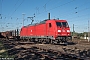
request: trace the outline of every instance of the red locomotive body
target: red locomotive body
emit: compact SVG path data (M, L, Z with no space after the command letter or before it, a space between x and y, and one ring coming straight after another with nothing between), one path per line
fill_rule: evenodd
M37 41L44 42L42 41L52 43L58 42L57 43L63 42L67 42L68 39L71 38L70 33L70 29L68 24L66 20L57 20L53 19L51 20L46 20L42 21L39 23L35 24L22 27L20 33L20 37L24 39L26 38L33 39L35 40L33 41Z

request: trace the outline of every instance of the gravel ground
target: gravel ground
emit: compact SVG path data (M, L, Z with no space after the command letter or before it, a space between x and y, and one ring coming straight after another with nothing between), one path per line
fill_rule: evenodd
M53 45L53 44L35 44L35 43L30 43L30 42L20 42L20 41L13 41L13 40L11 40L6 42L4 41L6 43L9 42L8 44L10 44L10 45L12 48L11 49L13 49L13 48L17 50L17 49L20 49L20 51L18 51L19 53L15 54L18 55L20 53L20 51L23 51L21 49L23 47L23 48L30 48L32 47L35 46L43 49L51 49L56 51L59 51L66 54L74 54L77 55L77 56L85 58L85 60L89 60L90 59L90 42L88 42L87 40L73 40L74 43L70 43L70 41L67 46L64 46L64 45ZM18 42L20 43L18 44ZM12 42L10 43L10 42ZM7 46L7 45L6 45ZM10 48L9 49L10 49Z
M31 44L19 45L15 46L15 48L23 47L28 48L32 47L30 46L35 46L40 47L46 49L51 49L59 51L62 51L63 53L63 49L61 48L65 48L70 49L68 48L73 49L85 50L90 49L90 42L89 42L85 40L86 41L82 40L83 41L79 40L74 40L72 41L76 44L70 44L66 46L62 45L58 45L48 44Z

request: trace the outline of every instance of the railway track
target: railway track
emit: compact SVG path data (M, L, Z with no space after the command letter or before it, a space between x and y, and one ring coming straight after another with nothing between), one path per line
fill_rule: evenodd
M59 59L66 60L83 60L85 59L75 56L77 55L65 54L59 51L55 51L50 49L44 49L37 47L34 46L30 48L24 48L22 47L18 49L14 49L8 50L9 54L9 55L13 55L14 53L15 57L15 60L27 59L32 60L61 60ZM11 53L11 51L12 51L12 52ZM17 53L18 53L18 54L17 55Z
M20 59L25 60L23 59L32 60L89 60L90 58L90 49L86 50L82 50L81 52L81 50L76 48L76 47L73 49L69 48L65 48L68 46L66 46L63 48L62 48L65 53L64 53L60 51L55 50L47 48L48 49L44 48L39 47L41 46L36 46L39 44L34 45L36 44L32 42L23 42L12 40L2 40L3 43L8 52L8 55L14 55L15 56L15 60L22 60ZM31 47L27 48L20 45L30 46ZM17 46L20 46L18 48L14 48ZM46 45L49 46L53 46L51 45ZM59 48L58 47L56 44L57 47L55 48ZM44 45L43 47L45 47Z

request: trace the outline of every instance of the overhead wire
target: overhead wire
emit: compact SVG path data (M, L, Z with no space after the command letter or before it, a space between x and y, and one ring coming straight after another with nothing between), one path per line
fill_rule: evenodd
M80 16L72 17L66 19L72 19L80 17L89 15L90 13L86 13L88 14L84 14ZM77 11L77 13L84 12L82 11L89 10L90 8L90 7L88 8L87 8ZM73 14L70 14L71 17ZM74 14L76 14L75 12ZM75 19L75 21L76 21L76 20Z
M13 18L12 16L22 4L24 1L25 0L22 0L22 1L18 6L9 17L8 19L11 18L9 19L14 19L14 16ZM14 7L15 6L16 6L19 0L15 3ZM18 19L22 19L23 18L18 18ZM17 20L17 19L16 17L15 20ZM10 22L10 24L11 24L11 23Z
M60 5L47 10L42 12L37 15L39 18L40 16L39 15L41 14L52 10L63 6L70 3L75 1L76 0L72 0L70 1Z
M90 2L86 2L86 3L81 4L80 6L76 6L74 9L77 10L82 7L88 4L89 3L90 3ZM66 14L70 15L78 12L79 11L76 11L70 14L67 14L72 11L74 10L72 9L70 10L67 12L67 11L63 13L62 17L63 15L68 16Z
M90 8L86 8L81 10L77 11L80 12L81 12L81 11L89 9ZM78 7L74 8L77 9L77 8ZM63 6L62 4L61 6ZM52 10L51 8L50 10ZM48 9L47 11L49 11ZM64 3L64 5L65 5L65 4ZM56 8L57 8L57 7L56 6ZM53 7L53 9L54 9L54 8ZM86 15L87 15L87 14L86 13ZM85 16L85 15L84 14L84 16Z
M41 8L44 8L44 11L46 11L47 4L50 3L51 0L48 0L44 5L43 4ZM39 15L37 14L41 14L39 12L39 7L36 7L36 11L35 18ZM37 20L39 19L35 20L38 24L41 20Z
M88 10L90 9L90 7L84 8L85 9L78 10L70 14L66 15L66 13L64 14L65 16L64 16L66 19L69 20L69 22L74 22L79 20L74 20L80 17L87 16L87 15L90 15L89 13L88 14L84 14L80 16L80 15L78 15L74 17L66 18L67 17L74 15L84 11L83 11ZM81 8L82 6L85 6L87 3L85 3L81 5L79 7L77 6L77 7L75 7L75 9ZM71 19L74 19L73 21L70 21ZM63 14L62 17L63 17ZM88 18L87 18L88 19ZM80 21L80 20L79 21Z
M63 4L59 6L54 7L50 9L44 11L37 15L37 16L43 13L43 12L47 12L54 9L61 7L70 3L68 1L67 4ZM12 14L12 15L16 12L19 7L17 7ZM83 10L79 11L81 10L77 11L78 12L85 11ZM75 14L77 13L73 13L70 15ZM74 9L80 8L78 7ZM47 4L46 2L45 4ZM80 17L79 15L78 17ZM76 18L75 16L74 18ZM74 1L75 0L73 0L73 1ZM20 5L21 5L21 4L20 3ZM46 7L45 6L45 8L46 8ZM86 10L87 10L87 9L86 8ZM11 16L10 17L11 19ZM81 17L82 17L82 16L81 15ZM71 19L71 18L70 17L70 19ZM72 19L73 19L73 18L72 17Z
M1 8L0 9L1 11L0 15L0 19L2 19L2 6L3 0L0 0L1 2Z
M9 11L8 16L9 14L16 6L18 4L19 0L17 0L10 12Z
M22 4L24 1L25 0L22 0L22 1L19 5L14 11L11 15L12 16Z
M12 13L10 16L10 12L13 10L11 8L11 11L7 14L9 15L6 15L2 14L4 20L7 19L7 20L10 19L16 19L18 17L12 17L13 13L14 14L24 1L25 0L22 0L22 1L18 6ZM19 0L17 0L13 7L16 7L17 3L18 5ZM21 19L23 18L19 18L17 19Z

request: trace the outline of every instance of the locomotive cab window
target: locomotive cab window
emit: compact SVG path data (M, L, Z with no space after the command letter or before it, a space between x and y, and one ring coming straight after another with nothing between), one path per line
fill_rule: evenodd
M68 27L68 23L66 22L56 22L56 25L62 27L63 26L64 27Z
M49 27L52 27L51 23L49 23Z
M62 26L61 22L56 22L56 25L61 27Z
M62 22L62 26L64 27L68 27L68 23L66 22Z

